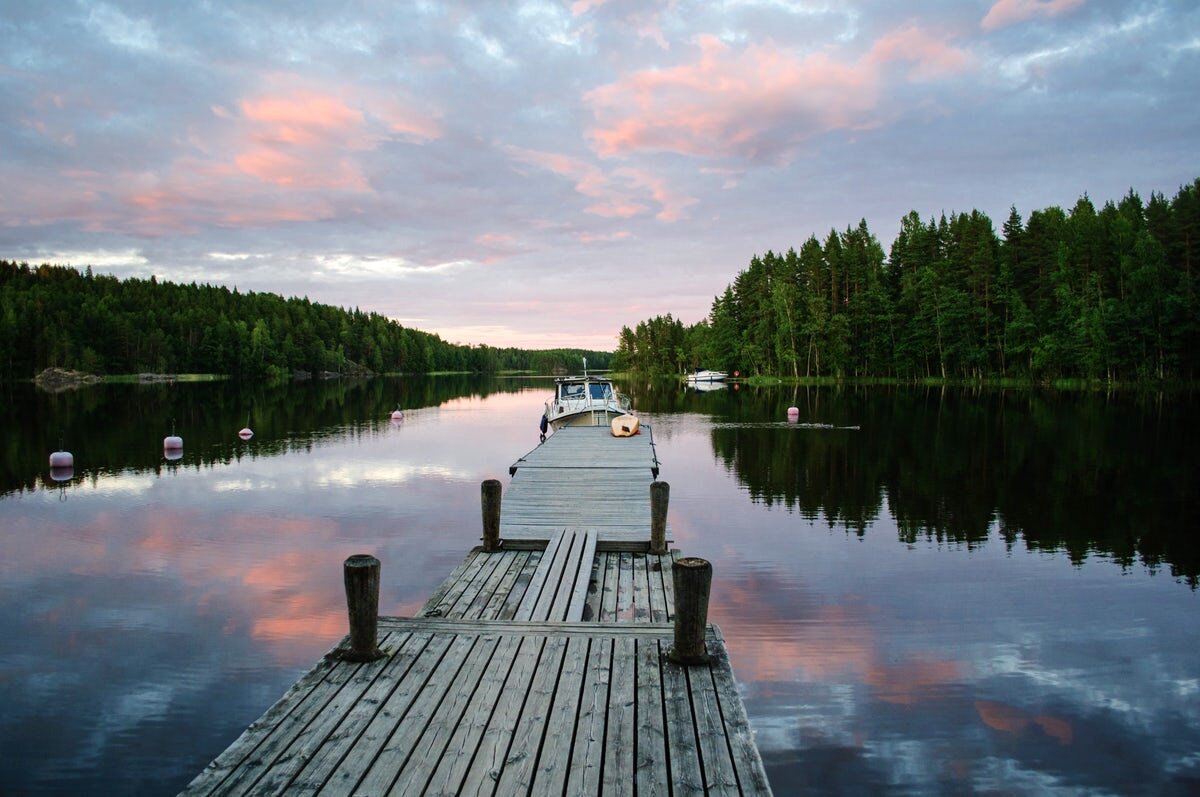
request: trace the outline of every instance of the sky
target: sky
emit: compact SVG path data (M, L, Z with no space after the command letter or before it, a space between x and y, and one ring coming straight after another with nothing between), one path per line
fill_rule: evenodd
M97 273L223 285L375 312L454 342L528 348L578 347L612 351L620 328L667 312L689 324L706 317L712 302L757 253L786 250L865 220L886 251L909 210L925 218L979 209L999 227L1010 211L1072 206L1084 193L1099 203L1134 192L1170 196L1200 176L1200 3L1087 0L915 0L906 3L757 0L645 2L213 2L0 0L0 259L92 267Z

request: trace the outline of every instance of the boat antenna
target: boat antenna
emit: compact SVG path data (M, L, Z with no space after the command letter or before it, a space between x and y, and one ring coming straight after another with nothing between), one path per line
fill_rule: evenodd
M586 357L582 357L583 363L583 374L585 378L587 375L587 361Z

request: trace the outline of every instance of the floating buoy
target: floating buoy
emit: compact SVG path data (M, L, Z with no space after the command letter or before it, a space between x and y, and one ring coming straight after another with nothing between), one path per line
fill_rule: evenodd
M798 421L799 415L799 409L796 407L789 407L787 410L787 420L794 423L794 422Z
M182 458L183 454L182 447L172 449L168 449L164 450L164 458L168 461L176 461Z
M174 424L173 420L172 429L172 434L164 438L163 443L164 450L168 452L181 451L183 447L183 441L181 437L175 435Z
M50 470L50 475L52 480L59 482L71 480L74 476L74 468L70 466L52 466Z
M60 450L50 454L49 459L49 464L52 469L57 468L66 468L73 467L73 456L71 452Z
M393 421L399 421L403 419L403 413L398 406L397 409L391 412L390 419Z
M238 436L243 439L248 439L252 437L254 433L250 428L247 427L242 429L238 432Z

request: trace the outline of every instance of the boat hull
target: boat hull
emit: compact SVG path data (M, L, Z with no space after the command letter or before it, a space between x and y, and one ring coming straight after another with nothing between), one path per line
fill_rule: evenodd
M590 409L577 412L568 412L549 418L549 425L555 430L568 426L609 426L614 419L625 414L621 409Z
M685 377L689 383L706 383L723 382L729 375L723 372L705 370L689 374Z

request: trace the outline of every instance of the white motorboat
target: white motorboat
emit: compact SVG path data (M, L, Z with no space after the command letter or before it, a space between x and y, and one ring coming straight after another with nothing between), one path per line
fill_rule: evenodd
M556 378L555 383L555 396L547 402L541 424L541 431L544 436L548 427L556 430L565 426L610 426L614 418L629 414L631 407L630 398L616 391L610 378L583 375Z
M689 374L685 377L689 383L703 383L722 382L729 376L726 372L707 370L698 370Z

